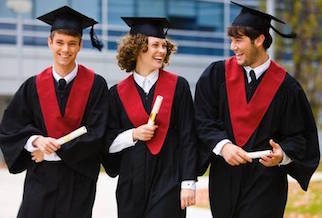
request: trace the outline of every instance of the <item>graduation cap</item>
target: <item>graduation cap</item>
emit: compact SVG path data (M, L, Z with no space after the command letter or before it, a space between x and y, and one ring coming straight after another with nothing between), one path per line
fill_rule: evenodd
M99 40L94 32L93 26L98 23L98 22L93 19L86 16L71 8L67 6L64 6L57 9L38 17L37 19L42 21L50 25L51 25L51 32L58 29L65 29L72 30L78 33L82 36L83 30L84 29L91 26L90 35L92 46L96 48L101 51L101 50L103 46L102 42L100 41Z
M130 30L130 34L134 35L139 34L143 34L147 36L151 36L159 38L164 38L166 37L169 26L169 21L164 17L121 17L126 24L131 28Z
M271 28L277 33L283 37L288 38L294 38L296 37L296 33L292 32L290 34L286 34L281 32L271 25L271 20L274 20L280 23L285 24L287 24L285 22L271 15L245 6L232 1L230 2L242 8L240 14L236 17L232 23L232 26L248 26L261 31L268 31L270 27Z

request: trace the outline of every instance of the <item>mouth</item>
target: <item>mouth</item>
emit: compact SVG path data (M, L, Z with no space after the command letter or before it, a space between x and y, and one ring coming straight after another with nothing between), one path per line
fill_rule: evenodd
M241 53L235 53L236 58L239 59L244 55Z
M162 57L154 57L153 59L158 62L163 62L164 58Z

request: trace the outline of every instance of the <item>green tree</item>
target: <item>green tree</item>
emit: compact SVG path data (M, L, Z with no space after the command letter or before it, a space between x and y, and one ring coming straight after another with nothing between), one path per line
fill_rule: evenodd
M286 51L291 51L292 57L292 64L290 71L295 78L300 82L307 94L314 114L317 119L322 117L322 62L322 0L286 0L282 1L276 1L276 6L282 10L277 11L277 15L284 18L284 19L297 34L297 38L292 40L283 40L279 37L276 37L276 59L281 61L285 56ZM322 128L322 122L318 125Z

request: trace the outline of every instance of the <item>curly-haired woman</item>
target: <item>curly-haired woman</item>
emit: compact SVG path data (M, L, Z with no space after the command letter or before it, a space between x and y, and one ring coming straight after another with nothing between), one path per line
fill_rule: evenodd
M183 78L162 69L169 61L170 55L175 52L176 46L169 40L165 38L169 23L166 18L146 18L128 17L123 19L131 28L130 33L125 35L120 42L118 48L117 60L120 68L132 74L110 89L109 98L110 105L108 129L109 154L114 160L113 165L115 175L119 175L116 193L119 218L144 218L185 217L185 207L195 204L196 156L196 142L193 117L193 104L188 82ZM153 103L158 95L164 98L154 125L147 124Z

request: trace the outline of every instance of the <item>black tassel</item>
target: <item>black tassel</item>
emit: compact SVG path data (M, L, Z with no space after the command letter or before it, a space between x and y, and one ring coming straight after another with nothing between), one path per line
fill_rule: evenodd
M286 34L281 32L271 25L270 26L274 31L280 35L285 38L296 38L296 33L292 32L288 34Z
M102 50L103 46L103 44L98 38L94 31L94 27L92 26L90 31L90 35L92 46L96 48L100 51Z

